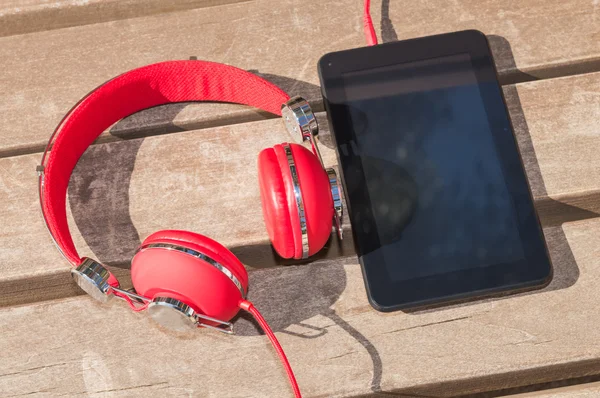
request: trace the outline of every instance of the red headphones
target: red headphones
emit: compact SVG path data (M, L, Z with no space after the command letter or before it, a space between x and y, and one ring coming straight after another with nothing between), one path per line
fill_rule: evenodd
M132 259L131 277L135 292L121 289L117 280L104 265L90 258L80 258L74 246L67 222L66 197L70 176L79 158L94 140L115 122L133 113L151 107L168 103L190 101L215 101L245 104L282 116L289 131L302 134L303 139L311 142L312 152L301 145L284 143L261 151L258 159L260 191L265 222L270 239L275 249L282 257L300 259L315 254L324 246L331 233L333 219L341 238L341 202L335 172L323 168L316 142L317 123L307 102L299 97L291 98L278 87L246 71L222 64L200 61L174 61L155 64L130 71L107 82L82 99L64 118L52 136L38 168L41 208L48 228L60 251L73 266L72 275L78 285L94 298L104 301L113 295L126 300L135 312L146 309L157 322L175 330L206 327L229 333L233 333L230 321L241 308L251 313L264 329L284 363L296 396L300 395L293 373L276 338L260 314L246 298L248 287L248 276L245 267L227 248L207 237L193 232L170 230L156 232L145 239Z

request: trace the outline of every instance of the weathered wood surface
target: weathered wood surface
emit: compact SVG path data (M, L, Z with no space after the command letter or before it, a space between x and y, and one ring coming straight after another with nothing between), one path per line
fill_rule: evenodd
M600 330L597 326L600 315L597 281L600 276L600 218L546 228L546 233L557 276L548 288L527 294L410 314L400 312L385 314L371 310L366 298L360 271L355 259L323 261L305 265L251 272L250 298L261 309L278 334L307 397L357 396L378 390L421 396L451 397L461 393L500 389L600 372ZM105 307L85 295L51 302L0 309L0 353L0 390L6 396L39 392L51 394L89 394L110 392L116 396L142 394L146 396L288 396L284 372L266 338L256 335L256 329L245 319L236 320L237 336L224 336L205 331L178 337L155 326L146 315L133 313L120 302Z
M545 291L415 314L378 314L368 306L359 267L355 259L347 242L343 254L333 249L326 259L295 267L280 267L251 271L252 299L262 308L276 329L294 334L279 333L308 396L358 395L376 389L443 396L547 381L600 371L600 353L592 341L597 341L597 260L600 253L600 219L559 225L563 222L598 215L598 174L596 150L600 145L596 129L600 73L517 85L506 89L520 145L537 203L547 206L541 210L556 276ZM275 265L263 227L256 183L256 155L261 148L294 138L284 132L278 119L189 132L92 146L78 166L70 187L70 212L76 241L82 252L122 266L143 237L161 228L178 228L204 232L230 246L250 268ZM243 381L230 392L234 396L251 395L255 387L267 396L279 396L286 387L282 370L264 338L256 337L247 321L237 322L242 336L230 339L205 333L175 340L180 346L165 341L174 337L155 328L144 316L130 314L122 305L104 308L83 296L52 302L0 309L0 352L8 352L1 365L0 390L8 394L38 391L56 394L115 390L115 394L177 395L183 393L215 395L235 374L249 372L266 383L257 387ZM0 159L3 233L0 237L0 259L3 305L72 295L78 292L69 279L68 268L52 244L39 215L33 170L40 154ZM87 346L90 337L71 337L91 328L114 344ZM48 345L51 329L69 338ZM336 163L332 148L322 148L326 164ZM223 352L251 360L234 363ZM178 350L197 353L182 360ZM312 339L297 337L297 333L321 336ZM201 358L216 357L209 368ZM23 355L21 347L27 340L29 355ZM100 380L91 378L91 373L100 374ZM117 269L124 279L128 272Z
M84 155L70 183L69 218L79 251L115 265L114 271L127 286L127 263L140 240L157 229L178 228L203 232L229 246L251 270L251 298L263 311L284 345L306 397L355 396L391 392L404 396L446 397L600 374L598 266L600 255L600 127L600 72L504 87L555 269L554 281L543 291L414 313L379 314L369 307L350 238L340 249L334 239L318 259L302 265L286 267L272 255L262 221L256 177L256 155L260 149L293 138L284 133L280 122L259 111L223 104L178 104L142 112L118 124ZM48 135L65 112L93 87L126 70L158 61L196 57L258 71L290 93L307 96L317 110L322 109L315 64L325 52L364 45L361 23L362 1L342 0L334 2L278 0L177 0L169 2L132 0L88 1L3 0L0 4L0 88L0 223L0 396L22 395L165 396L283 396L289 392L284 372L268 342L245 317L236 320L237 337L221 336L205 331L181 337L157 328L144 314L133 314L119 302L105 307L80 294L44 227L38 209L35 168ZM596 1L529 0L395 2L373 2L372 14L380 40L387 41L465 29L480 29L489 36L503 84L600 70L600 4ZM540 396L599 396L596 385L589 385L575 393L573 388L542 392ZM203 130L121 141L118 137L140 137L193 129ZM336 164L333 149L323 148L326 164Z
M364 45L364 37L361 26L362 1L348 0L329 2L314 0L303 1L301 8L295 0L258 0L252 1L51 30L0 38L0 87L4 88L0 101L0 154L4 156L40 151L55 125L70 107L93 88L124 71L154 62L176 59L187 59L191 56L230 64L260 72L289 92L306 96L318 106L320 102L316 62L325 52ZM380 37L385 41L474 28L489 35L500 73L505 81L555 76L598 69L600 65L600 6L594 1L532 0L525 2L515 0L495 1L466 0L418 2L395 2L383 0L380 7L373 4L372 14ZM121 133L152 134L184 128L190 129L266 117L253 111L233 106L197 105L187 107L177 105L158 111L145 112L123 124ZM104 2L102 8L115 10L115 17L125 16L139 0ZM92 19L92 11L101 3L94 1L84 6L63 7L59 22L82 11ZM147 10L159 10L165 2L152 1ZM171 7L188 6L196 2L179 0ZM101 22L105 12L93 12ZM138 7L141 15L145 15L144 7Z
M69 191L72 232L81 253L125 268L141 240L156 230L174 228L205 233L230 247L251 269L276 265L263 224L257 180L256 158L259 150L281 142L295 140L284 129L279 119L274 119L176 134L95 145L84 155L72 178ZM600 73L555 80L526 83L505 88L528 175L544 224L551 226L566 221L592 217L600 214L600 159L597 155L600 142L596 121L600 119ZM0 159L0 212L5 233L0 235L0 305L10 305L76 294L68 273L68 267L53 245L42 221L37 197L35 167L41 155L32 154ZM332 258L342 255L354 255L349 232L341 250L334 239L322 256ZM328 166L336 164L335 154L332 148L322 144L322 153ZM329 144L325 114L319 114L324 144Z
M0 4L0 36L14 35L89 24L184 10L241 2L251 0L171 0L167 1L157 0L23 0L3 0Z

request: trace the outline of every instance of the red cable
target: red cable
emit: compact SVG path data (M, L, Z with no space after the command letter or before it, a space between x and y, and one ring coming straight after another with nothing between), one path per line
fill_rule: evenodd
M370 13L370 0L365 0L364 3L363 27L365 33L367 44L370 46L377 45L378 41L373 24Z
M296 398L301 398L301 394L292 369L285 354L276 337L265 320L260 313L254 306L253 304L247 301L242 301L239 306L254 317L270 340L280 359L286 371L292 388Z
M135 305L131 299L126 295L122 293L115 291L114 290L114 295L118 297L123 298L129 305L131 309L135 312L139 312L144 310L148 308L148 303L146 303L139 305Z

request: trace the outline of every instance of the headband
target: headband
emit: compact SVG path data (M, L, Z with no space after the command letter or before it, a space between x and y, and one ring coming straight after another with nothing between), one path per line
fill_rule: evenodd
M290 97L275 85L251 73L238 68L218 63L203 61L169 61L154 64L132 70L105 83L83 98L62 120L52 135L42 158L42 165L37 168L40 176L39 188L42 213L48 229L60 251L71 264L78 265L82 261L76 251L67 221L66 198L70 176L79 158L98 136L116 122L136 112L159 105L178 102L203 101L228 102L251 106L281 116L281 107Z

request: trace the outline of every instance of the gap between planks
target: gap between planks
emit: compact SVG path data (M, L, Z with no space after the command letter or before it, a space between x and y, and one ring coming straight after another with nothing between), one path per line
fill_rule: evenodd
M182 132L212 128L252 122L263 120L279 118L279 116L260 110L249 108L228 117L215 119L203 120L193 119L177 125L177 127L173 127L161 125L156 126L152 125L140 125L132 129L128 128L124 129L109 129L110 133L104 133L91 144L93 145L135 139L161 135L174 134ZM16 149L0 150L0 158L6 158L16 156L27 155L37 153L41 153L45 150L46 144L31 144L33 145L23 147ZM315 101L310 101L311 109L316 113L324 111L324 105L322 99ZM51 133L47 136L50 138Z

